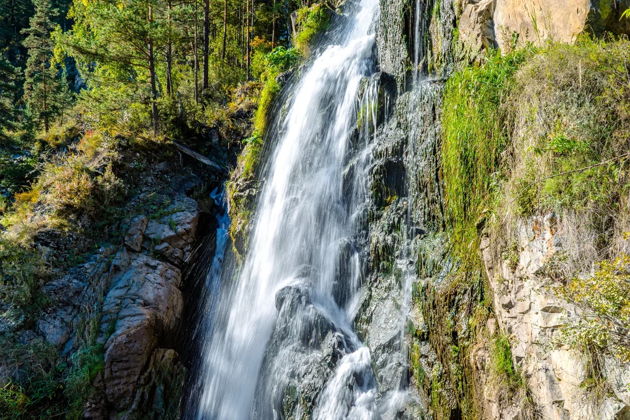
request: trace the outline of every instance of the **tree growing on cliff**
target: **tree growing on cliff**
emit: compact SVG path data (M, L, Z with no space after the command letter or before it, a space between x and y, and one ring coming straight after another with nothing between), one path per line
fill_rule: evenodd
M56 15L56 10L51 7L50 0L35 0L35 14L30 20L30 26L22 32L27 35L23 45L28 49L28 57L25 72L24 98L28 108L37 123L43 126L47 133L54 118L60 111L61 106L59 98L62 88L58 66L52 65L54 43L50 36L53 30L52 18Z

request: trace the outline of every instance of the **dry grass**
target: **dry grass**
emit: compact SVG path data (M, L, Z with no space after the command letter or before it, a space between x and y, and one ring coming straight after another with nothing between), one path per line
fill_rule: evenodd
M628 244L621 236L629 224L628 217L623 210L628 208L630 147L630 43L626 41L608 42L584 40L576 46L555 45L539 52L515 75L515 87L503 107L511 133L511 143L505 163L507 177L502 188L504 193L495 212L498 224L504 228L501 234L509 243L517 220L534 215L555 212L558 217L558 228L564 241L563 245L567 258L561 262L563 275L567 276L589 269L593 263L627 248Z

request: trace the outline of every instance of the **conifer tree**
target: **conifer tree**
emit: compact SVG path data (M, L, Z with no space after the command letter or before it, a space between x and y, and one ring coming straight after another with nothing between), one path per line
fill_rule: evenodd
M17 89L16 82L18 71L9 61L5 56L5 54L0 54L0 141L5 140L6 138L6 130L12 128L14 124L15 112L15 102Z
M61 83L57 66L51 65L54 44L50 36L53 29L52 19L57 13L51 6L50 0L35 0L35 14L30 20L30 26L22 32L27 35L23 45L28 49L28 57L25 72L24 97L26 103L35 120L39 125L43 125L45 131L47 132L53 119L60 111L59 95L61 91Z

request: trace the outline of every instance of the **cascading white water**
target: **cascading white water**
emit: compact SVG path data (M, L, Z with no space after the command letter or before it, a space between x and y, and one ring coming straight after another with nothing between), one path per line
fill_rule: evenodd
M332 42L307 68L287 104L287 116L274 134L276 144L256 212L249 248L239 276L224 281L218 298L214 298L204 323L210 330L204 340L199 377L199 394L194 416L200 419L240 419L277 417L277 412L264 401L266 390L259 391L261 376L268 377L273 386L282 383L290 365L296 361L284 360L280 349L275 356L267 353L269 340L277 325L280 298L291 288L303 291L301 302L308 300L310 309L301 310L286 328L289 347L304 335L314 312L343 339L343 355L314 405L313 418L331 420L345 418L374 418L376 391L371 375L369 350L361 344L352 329L362 277L359 251L351 245L362 216L367 192L366 162L370 159L369 130L357 136L357 114L364 125L376 120L373 101L377 89L366 80L374 71L374 24L379 12L379 0L360 0L354 5ZM369 102L361 105L360 97Z

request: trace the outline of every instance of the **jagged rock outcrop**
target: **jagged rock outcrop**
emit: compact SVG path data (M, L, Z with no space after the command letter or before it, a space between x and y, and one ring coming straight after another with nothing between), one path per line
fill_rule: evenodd
M377 142L389 136L392 140L385 152L375 161L376 203L389 195L396 198L383 213L376 212L371 222L372 260L378 263L370 268L372 277L358 321L358 330L370 344L376 330L378 336L387 324L383 319L389 312L387 302L400 300L400 285L388 289L387 275L378 273L381 263L388 267L401 248L400 221L411 225L419 251L414 301L409 318L412 331L406 338L410 346L411 369L417 386L426 392L424 401L436 418L476 416L480 418L626 418L628 414L627 388L629 368L612 357L605 357L606 386L612 391L600 399L588 387L589 381L586 357L557 343L563 327L580 316L580 309L554 293L552 280L542 274L555 263L554 258L566 242L554 227L541 227L553 222L553 218L522 222L519 228L521 243L518 259L510 261L495 256L510 254L510 246L483 241L485 276L475 268L470 272L454 277L457 266L444 239L440 169L440 81L434 82L438 92L430 92L427 82L420 85L425 94L409 93L410 66L414 49L414 2L381 2L382 12L377 39L381 70L394 75L401 89L393 100L395 112L388 115ZM505 53L530 41L540 46L549 41L574 42L582 32L628 34L628 22L619 20L620 13L630 7L629 2L472 0L444 1L434 3L426 36L429 70L433 76L447 75L459 63L478 61L485 50L498 47ZM523 376L524 386L503 383L496 373L496 344L503 336L511 348L514 365ZM387 184L388 169L402 156L406 156L399 172L406 173L402 186L390 193ZM393 212L405 199L409 200L411 221L398 217L398 223L391 224ZM573 228L568 235L582 237L579 229ZM375 345L373 359L379 360L379 349Z
M588 32L600 33L607 31L618 33L629 33L630 24L620 19L620 14L630 6L630 1L591 0L465 0L461 4L462 9L459 27L460 39L474 54L482 49L498 46L504 52L527 43L532 43L539 46L549 41L573 43L581 33Z
M182 265L190 257L197 234L200 211L196 201L184 195L177 195L169 199L170 205L161 208L157 214L141 214L131 218L121 246L104 247L87 262L78 266L62 277L46 284L42 290L51 303L36 324L38 332L51 344L66 354L71 354L90 342L102 347L103 368L92 383L94 387L85 410L86 418L141 418L147 415L176 415L178 411L179 393L184 380L185 371L174 348L178 329L183 315L184 303L182 293Z
M274 418L280 414L283 418L292 418L301 419L306 418L313 409L336 365L351 350L348 336L330 320L325 312L313 303L309 286L302 284L295 284L282 289L276 293L276 307L279 313L275 329L265 356L265 371L258 384L255 414L258 418ZM291 359L290 365L284 362Z
M118 251L110 265L110 286L103 300L98 341L104 344L104 372L98 380L102 392L97 402L92 401L87 414L92 417L110 416L114 413L125 413L120 418L131 418L151 411L151 402L166 396L159 395L159 388L182 386L184 374L176 352L171 347L183 314L182 275L179 267L190 256L195 237L199 215L196 201L184 196L175 200L173 204L164 210L168 214L156 220L150 220L145 216L138 216L133 219L125 239L125 246ZM143 252L134 252L141 242ZM153 253L167 261L165 262L148 254ZM177 402L171 400L167 403L176 408ZM172 377L164 376L165 370L173 373Z
M552 214L519 221L514 231L516 248L510 252L504 240L490 236L485 236L482 246L484 261L494 298L494 310L500 327L510 338L514 360L523 375L534 404L544 419L624 419L630 407L630 392L627 386L630 381L630 363L624 363L610 355L600 354L603 373L601 378L609 392L600 395L588 387L594 376L589 355L577 351L564 344L562 339L564 328L577 323L586 316L583 309L567 301L559 290L563 285L552 275L560 257L575 240L576 227Z

